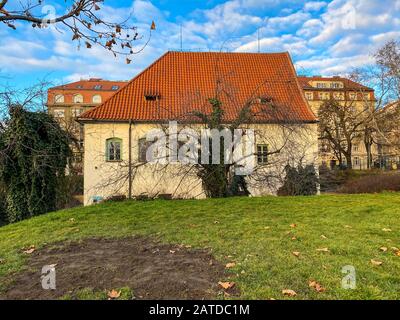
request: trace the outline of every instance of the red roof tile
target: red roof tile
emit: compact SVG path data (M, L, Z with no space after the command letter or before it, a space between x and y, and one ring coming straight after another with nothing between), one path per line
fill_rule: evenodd
M309 108L297 79L296 73L288 53L255 54L251 53L168 52L132 80L122 89L100 106L83 114L80 120L111 120L156 121L194 119L190 115L197 110L207 114L211 109L208 99L216 96L217 88L219 93L218 98L222 101L226 121L231 121L237 117L238 113L248 101L255 101L259 98L267 98L272 100L274 106L259 104L254 107L253 111L264 110L256 116L256 120L269 122L288 121L313 122L317 121ZM147 101L146 96L158 97L152 101Z
M325 90L325 91L330 89L332 88L320 88L312 87L309 82L314 81L338 81L343 82L344 86L344 89L355 90L374 91L374 90L370 88L349 79L342 77L337 76L335 77L330 77L310 76L312 77L298 76L299 82L303 89L314 90ZM337 91L339 89L335 88L331 89Z
M62 90L94 90L96 86L101 86L101 90L100 88L99 91L117 91L112 89L115 85L118 89L124 87L129 82L125 81L112 81L95 78L91 78L93 79L86 80L82 80L62 85L50 88L49 91L53 90L57 91Z

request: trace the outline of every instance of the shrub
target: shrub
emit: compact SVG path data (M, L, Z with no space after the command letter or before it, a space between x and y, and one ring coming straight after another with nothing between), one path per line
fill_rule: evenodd
M363 193L379 193L385 191L400 191L400 174L386 173L378 175L373 175L365 176L347 181L343 186L338 189L338 193L358 194Z
M278 196L299 196L303 195L305 196L312 195L316 195L318 191L318 178L314 166L310 165L304 167L300 166L296 168L290 166L286 166L285 170L286 174L285 180L283 185L278 191Z

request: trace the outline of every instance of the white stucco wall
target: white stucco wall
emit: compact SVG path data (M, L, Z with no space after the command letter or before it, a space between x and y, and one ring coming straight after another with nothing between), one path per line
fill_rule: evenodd
M84 205L92 204L94 197L106 198L115 195L128 195L128 169L129 123L107 123L85 123L84 188ZM318 161L318 133L316 124L309 124L301 126L288 126L260 124L250 126L255 130L256 144L268 144L270 152L278 152L270 156L268 165L264 167L257 167L254 173L247 179L249 191L255 196L274 194L281 185L283 178L283 170L286 165L311 164L316 165ZM156 124L132 124L132 157L133 169L132 192L133 196L144 195L170 194L177 198L204 198L201 180L197 178L196 173L190 165L170 164L166 167L162 165L148 164L138 164L138 140L144 137L149 130L161 127ZM122 162L115 163L106 161L106 141L110 138L122 138Z

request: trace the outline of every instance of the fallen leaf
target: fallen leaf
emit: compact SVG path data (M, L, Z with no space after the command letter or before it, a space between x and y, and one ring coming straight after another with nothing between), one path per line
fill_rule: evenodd
M390 248L394 251L400 251L400 249L396 247L392 247Z
M282 289L282 294L286 296L292 297L297 295L297 293L293 290L288 289L284 289L283 291Z
M241 272L241 274L245 274L246 273L243 269Z
M70 218L69 221L71 222L75 222L75 219L74 218Z
M386 247L381 247L380 250L384 252L387 252L388 248Z
M372 259L370 260L373 265L375 265L379 266L383 264L383 262L378 260Z
M269 300L273 301L277 300L274 298L269 298Z
M325 235L321 235L322 240L323 239L327 239L327 238Z
M290 227L292 228L296 228L298 226L295 224L291 224Z
M214 221L214 224L219 224L219 221Z
M111 299L116 299L120 297L121 291L117 291L113 289L114 290L109 291L108 293L108 297Z
M236 266L236 263L232 262L233 263L228 263L226 264L226 268L229 268L227 269L232 268Z
M391 232L392 230L388 228L383 228L382 231L387 232Z
M318 248L320 249L316 249L316 251L321 252L329 252L329 249L327 248Z
M400 257L400 250L396 252L395 251L395 255L399 257Z
M292 253L294 256L299 257L300 253L301 252L294 251L296 252L292 252Z
M3 264L4 263L4 259L0 259L0 264Z
M171 250L169 250L170 253L173 254L177 251Z
M322 285L317 282L313 280L312 279L309 283L309 287L313 288L319 293L324 292L325 290L325 288L321 286Z
M25 249L23 252L23 253L27 254L31 254L36 250L34 245L29 246L31 247Z
M235 283L233 282L218 282L218 283L222 288L226 290L231 288L235 286Z
M346 225L344 227L349 229L353 228L351 226L347 225Z
M292 240L296 240L298 239L294 236L290 239Z
M272 227L267 226L269 227L264 227L265 230L268 230Z

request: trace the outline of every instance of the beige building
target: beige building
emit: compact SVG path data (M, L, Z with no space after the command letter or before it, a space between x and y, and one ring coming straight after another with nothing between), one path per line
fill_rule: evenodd
M83 127L75 120L82 114L100 105L128 83L125 81L108 81L96 78L87 80L82 80L75 82L53 87L48 90L47 104L48 112L54 116L56 120L60 123L62 127L74 137L74 142L72 146L74 154L74 163L79 164L83 161L83 149L84 139Z
M376 101L375 99L374 90L348 79L341 77L325 77L317 76L309 77L299 76L299 81L303 89L305 97L312 111L317 118L320 107L325 103L331 99L338 101L344 105L358 109L362 115L365 109L374 110ZM354 142L352 153L352 161L353 169L367 169L368 165L367 151L362 139ZM320 140L319 144L320 164L332 168L340 165L340 161L335 155L327 141ZM372 150L373 165L379 160L378 149L378 145L373 145ZM342 164L345 165L344 159Z
M202 53L168 52L135 78L103 104L81 115L78 121L85 126L84 181L84 201L86 205L114 196L155 196L160 195L176 198L202 198L206 196L198 172L198 163L167 162L149 162L147 156L150 146L146 139L151 129L161 130L171 136L169 121L176 121L179 135L179 144L187 142L188 136L181 137L183 129L199 130L206 128L204 119L195 115L208 115L212 111L209 99L217 96L222 105L224 123L230 124L239 119L243 110L248 110L251 121L243 122L239 127L244 130L244 139L250 141L250 132L255 134L248 158L251 169L245 176L251 196L274 194L283 183L285 165L316 165L318 161L318 131L316 119L309 107L300 86L290 57L288 53L265 54L233 53ZM168 154L174 149L168 143Z

